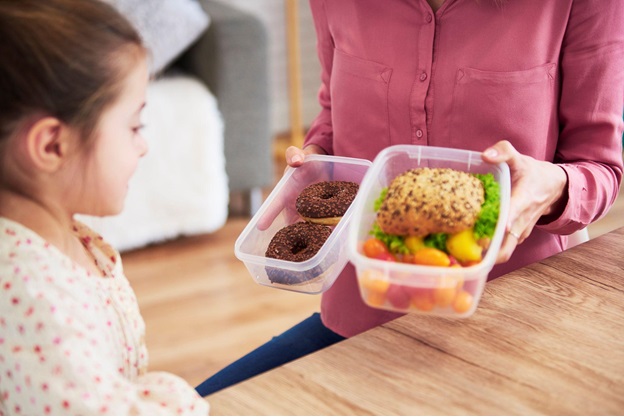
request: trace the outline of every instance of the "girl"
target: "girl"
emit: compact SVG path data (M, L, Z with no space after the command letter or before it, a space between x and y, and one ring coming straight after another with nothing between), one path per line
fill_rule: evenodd
M145 328L133 291L123 273L120 257L100 236L72 218L77 213L101 216L117 214L122 208L129 180L148 147L140 132L140 112L144 106L148 76L145 50L132 26L109 6L94 0L0 0L0 112L0 414L54 415L131 414L208 414L208 405L184 380L166 373L148 372L144 334Z

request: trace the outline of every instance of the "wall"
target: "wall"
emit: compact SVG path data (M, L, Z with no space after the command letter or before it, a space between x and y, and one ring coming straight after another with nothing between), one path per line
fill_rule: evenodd
M283 133L289 131L289 93L287 68L288 68L286 29L285 0L220 0L228 4L233 5L258 17L265 25L268 31L270 60L269 65L272 104L271 115L271 126L274 134ZM299 22L299 35L301 55L302 113L303 124L307 127L320 110L316 97L320 82L320 67L316 53L316 37L308 0L298 0Z

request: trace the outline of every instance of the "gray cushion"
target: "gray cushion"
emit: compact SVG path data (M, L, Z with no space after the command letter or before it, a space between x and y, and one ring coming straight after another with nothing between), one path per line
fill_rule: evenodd
M153 75L161 71L194 42L208 26L210 19L201 6L194 0L106 0L125 16L135 27L141 36L151 55L150 73Z

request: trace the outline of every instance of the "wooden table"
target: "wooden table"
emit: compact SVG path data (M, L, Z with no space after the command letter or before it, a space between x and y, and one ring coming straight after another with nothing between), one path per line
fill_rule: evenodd
M210 396L211 414L222 415L624 415L624 227L555 256L506 275L488 284L476 313L468 319L455 320L411 314Z

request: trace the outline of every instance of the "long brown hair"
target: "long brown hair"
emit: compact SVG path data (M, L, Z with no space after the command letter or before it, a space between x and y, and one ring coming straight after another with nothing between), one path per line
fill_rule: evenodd
M19 123L35 115L52 116L79 130L83 139L90 139L101 114L119 95L122 81L132 62L128 60L132 52L144 52L140 37L131 24L112 7L98 0L0 0L0 123L0 143L19 127Z

